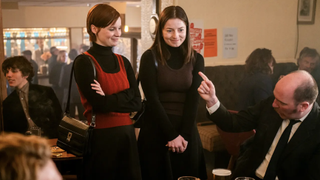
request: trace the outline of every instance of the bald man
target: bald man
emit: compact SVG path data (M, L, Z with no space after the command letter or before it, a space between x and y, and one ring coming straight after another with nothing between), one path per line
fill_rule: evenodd
M241 111L237 114L231 114L227 110L219 101L215 93L215 88L213 84L203 73L199 72L203 80L198 90L199 94L206 102L209 118L219 126L223 130L229 132L243 132L255 129L256 133L245 150L238 158L233 174L233 178L241 176L250 176L256 179L275 180L276 176L280 180L313 180L320 179L320 113L318 104L315 103L318 93L318 88L314 80L310 74L305 71L298 70L283 77L276 85L272 96L262 101L256 105L245 110ZM283 141L284 137L287 133L287 139Z

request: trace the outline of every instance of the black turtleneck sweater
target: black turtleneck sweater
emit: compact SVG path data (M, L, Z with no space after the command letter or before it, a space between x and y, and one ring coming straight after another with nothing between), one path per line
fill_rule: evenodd
M79 89L88 101L93 108L95 112L129 112L138 111L141 106L141 98L135 77L135 75L131 65L128 59L122 56L127 74L127 76L130 86L130 88L115 94L102 96L98 94L93 90L91 85L94 81L93 67L87 55L81 54L76 59L74 62L74 71L75 79ZM107 47L103 46L93 43L93 45L88 51L97 61L101 67L104 72L109 73L116 73L120 71L120 67L116 55L112 51L112 47Z
M193 65L191 85L188 89L184 88L182 91L180 87L164 87L168 89L159 88L158 80L160 76L169 76L165 74L158 74L158 69L162 65L158 62L158 68L155 66L155 62L151 50L147 50L142 56L140 65L139 76L143 90L153 115L158 118L151 118L150 121L159 119L159 121L152 122L159 125L158 126L162 131L167 141L170 141L177 137L180 134L188 141L190 133L192 132L192 128L195 124L197 110L199 99L199 95L196 89L199 87L202 80L198 73L199 71L204 72L204 60L203 56L197 53L195 54L196 59ZM170 91L169 89L186 93L186 97L184 105L182 117L184 122L180 128L179 126L180 131L178 132L174 127L170 120L170 115L168 114L160 101L159 94L165 91ZM167 60L167 65L172 69L177 70L183 67L184 61L184 57L179 47L173 47L167 46L168 50L169 50L171 55L169 60ZM173 81L170 79L174 79L177 77L165 77L169 81ZM188 77L183 75L179 74L178 75L186 78Z

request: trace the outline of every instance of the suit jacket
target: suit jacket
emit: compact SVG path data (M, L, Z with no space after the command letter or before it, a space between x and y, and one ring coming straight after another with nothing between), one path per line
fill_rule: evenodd
M43 135L49 138L57 138L57 129L62 118L62 110L60 106L59 102L56 96L51 87L29 84L28 104L29 108L29 113L31 118L37 126L41 127L44 133ZM15 89L3 102L3 112L4 126L4 130L10 132L16 132L24 134L28 128L28 123L25 115L18 95Z
M222 104L218 110L208 117L217 124L222 130L230 132L243 132L255 129L256 133L251 144L240 156L237 161L235 169L233 173L233 177L246 176L252 176L263 161L283 120L281 118L273 108L271 103L275 100L273 95L258 104L245 110L241 111L237 114L230 114ZM289 142L279 162L279 166L277 170L277 174L280 180L293 180L297 179L312 180L320 179L320 113L318 104L314 103L312 110L307 117L301 124Z

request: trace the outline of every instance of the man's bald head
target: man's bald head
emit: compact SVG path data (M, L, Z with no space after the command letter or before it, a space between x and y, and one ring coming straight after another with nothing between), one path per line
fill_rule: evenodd
M275 91L277 87L278 88L277 90L292 96L295 101L296 104L306 101L310 103L311 105L316 100L318 93L318 88L316 83L312 76L306 71L302 70L298 70L291 73L285 76L281 79L280 79L275 88Z

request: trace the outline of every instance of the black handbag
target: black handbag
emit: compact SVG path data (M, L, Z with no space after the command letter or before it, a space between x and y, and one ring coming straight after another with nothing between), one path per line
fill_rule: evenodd
M70 98L71 87L73 75L74 66L75 62L73 64L70 77L68 95L67 105L66 107L64 116L59 125L58 131L58 135L57 146L77 156L81 156L88 155L91 153L91 147L90 143L92 142L91 137L92 139L92 133L95 126L95 113L92 112L92 120L90 124L91 125L86 124L81 121L74 118L70 116L69 110ZM95 66L91 58L88 56L92 64L94 72L94 76L96 80L96 71Z
M146 108L146 105L147 101L145 97L143 100L142 98L142 106L140 110L136 112L131 113L131 119L132 119L134 124L133 124L135 128L141 128L143 121ZM156 70L158 67L158 62L156 58L156 56L153 49L151 49L152 54L154 59ZM137 80L137 84L139 87L140 81L139 74Z

